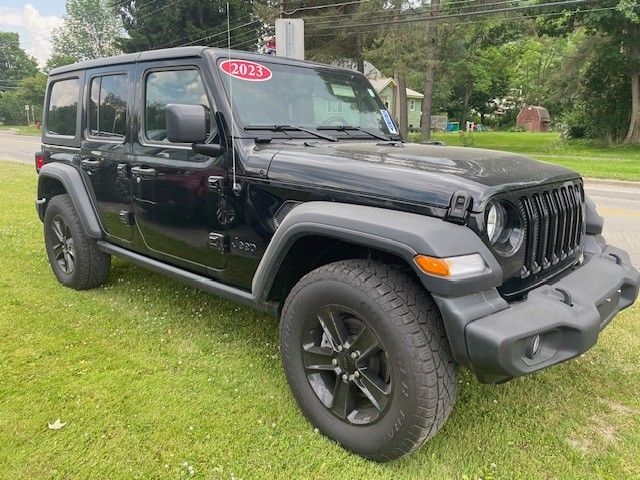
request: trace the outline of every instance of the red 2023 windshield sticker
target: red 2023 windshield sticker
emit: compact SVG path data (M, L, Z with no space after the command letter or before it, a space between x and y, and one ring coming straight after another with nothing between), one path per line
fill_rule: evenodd
M246 60L229 59L220 63L220 67L222 71L231 76L246 81L264 81L268 80L272 77L272 73L270 69L264 65L254 62Z

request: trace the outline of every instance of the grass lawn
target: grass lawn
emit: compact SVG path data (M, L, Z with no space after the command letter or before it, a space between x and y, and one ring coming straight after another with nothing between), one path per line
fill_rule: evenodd
M519 132L481 132L472 134L450 133L438 133L434 135L434 140L442 140L448 145L465 146L501 150L524 154L545 161L562 165L580 172L584 177L601 178L636 181L640 180L640 148L622 145L613 147L598 147L584 141L562 141L557 132L541 133ZM420 137L415 134L410 134L410 140L418 141Z
M91 291L77 292L60 286L50 271L42 243L42 226L33 208L36 178L30 166L0 161L0 396L0 478L21 479L72 478L194 478L389 479L640 478L640 307L622 313L602 336L599 344L583 357L539 374L497 386L479 385L471 374L462 371L458 403L441 433L411 457L389 464L375 464L348 453L314 431L299 412L289 392L280 363L276 319L198 291L115 259L107 286ZM59 418L67 425L55 432L46 426Z
M41 136L41 130L32 125L27 126L23 125L22 126L4 125L0 125L0 131L13 131L20 135Z

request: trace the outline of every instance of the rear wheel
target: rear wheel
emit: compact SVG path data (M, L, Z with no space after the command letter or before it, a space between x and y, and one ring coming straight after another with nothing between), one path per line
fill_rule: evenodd
M78 290L94 288L103 284L107 279L110 267L110 256L98 249L96 243L86 235L76 211L69 196L65 194L53 197L48 203L44 221L44 236L46 249L52 269L58 280L64 285Z
M451 411L457 387L456 371L438 310L429 295L411 278L392 266L366 260L348 260L323 266L306 275L292 290L283 309L280 329L283 364L293 393L306 417L325 434L350 450L377 461L393 460L413 451L439 430Z

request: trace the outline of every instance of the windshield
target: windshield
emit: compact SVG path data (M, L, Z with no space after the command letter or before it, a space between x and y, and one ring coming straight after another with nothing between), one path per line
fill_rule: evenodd
M275 132L296 132L307 137L309 132L302 131L298 128L322 130L327 134L361 138L377 138L397 137L398 132L389 113L367 80L359 74L340 70L296 66L265 62L258 63L245 60L223 59L218 62L227 95L233 94L234 114L239 124L247 130L265 129ZM282 129L277 127L299 127ZM356 129L343 127L360 127Z

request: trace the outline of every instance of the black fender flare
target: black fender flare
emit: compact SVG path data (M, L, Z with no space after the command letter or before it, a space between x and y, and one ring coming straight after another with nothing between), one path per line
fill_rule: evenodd
M585 196L585 228L586 234L591 235L597 235L602 234L604 223L604 218L598 214L595 203L587 196Z
M388 252L405 260L414 270L427 290L432 293L447 296L468 294L499 286L502 282L502 270L497 260L478 236L468 227L448 222L441 219L413 213L368 206L319 201L313 201L298 205L286 216L272 238L257 269L252 282L253 297L259 301L266 302L279 269L289 250L298 239L310 235L324 236ZM478 253L484 258L487 267L483 273L453 279L426 274L419 269L414 260L418 253L440 258Z
M103 230L93 203L80 173L77 168L70 164L59 162L44 164L39 173L38 184L38 204L42 207L42 200L47 201L44 190L44 179L50 178L60 182L71 199L74 206L81 220L84 230L88 237L95 239L103 239Z

